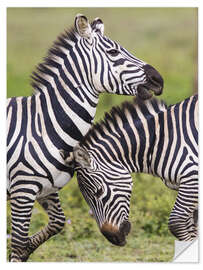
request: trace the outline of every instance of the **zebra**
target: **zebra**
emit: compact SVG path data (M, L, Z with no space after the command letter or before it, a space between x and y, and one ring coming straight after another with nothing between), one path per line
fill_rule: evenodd
M74 147L88 131L93 122L100 93L104 92L125 95L137 95L144 100L151 97L153 92L157 95L161 95L163 88L163 79L156 69L132 55L124 48L104 35L104 25L101 19L97 18L90 24L86 16L79 14L75 18L74 26L60 35L48 52L47 56L32 75L32 85L34 92L30 97L15 97L8 99L7 114L8 135L7 139L8 197L11 202L12 231L11 238L11 261L26 261L33 251L52 236L60 232L65 225L65 217L61 207L58 192L72 177L74 171L72 167L67 168L60 154L59 148L71 153ZM33 206L36 199L49 215L49 222L47 226L32 236L28 236L30 222Z
M130 201L133 182L130 174L140 172L151 174L160 177L168 188L179 191L177 197L169 218L168 226L171 233L181 241L190 241L197 237L198 233L198 226L197 222L198 218L198 96L196 95L172 106L167 107L164 102L154 98L142 102L136 97L133 102L124 102L121 107L113 107L110 113L106 113L103 121L94 125L69 156L62 149L60 152L67 165L74 167L77 172L77 178L80 190L92 211L102 234L113 244L121 246L125 245L126 241L126 237L130 231L131 225L129 221L129 215Z

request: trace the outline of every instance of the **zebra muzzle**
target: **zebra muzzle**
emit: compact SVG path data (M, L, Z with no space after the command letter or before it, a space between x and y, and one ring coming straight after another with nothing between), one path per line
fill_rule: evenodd
M101 230L102 233L112 244L120 246L124 246L126 243L126 239L125 239L129 232L131 227L130 222L126 221L125 221L120 225L119 229L117 226L113 226L111 223L107 223L107 222L102 225Z

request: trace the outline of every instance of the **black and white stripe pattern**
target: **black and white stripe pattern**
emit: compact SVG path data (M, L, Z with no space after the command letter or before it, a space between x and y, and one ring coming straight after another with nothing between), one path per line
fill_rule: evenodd
M8 193L11 200L12 226L12 248L11 261L25 261L34 250L51 236L57 233L63 228L65 219L59 200L57 192L71 179L74 170L66 167L58 149L63 149L70 153L79 140L86 134L92 124L95 114L100 92L131 95L138 95L143 98L151 97L151 90L160 95L163 87L163 80L155 69L133 56L118 44L103 35L104 25L98 17L90 24L85 16L79 14L75 19L75 27L60 36L49 51L43 63L38 65L37 71L33 73L33 86L35 93L28 97L15 97L8 99L7 113L8 133L7 145L8 149ZM48 226L39 233L31 237L28 237L29 226L33 205L36 198L47 212L50 219Z
M169 230L180 240L193 240L197 235L198 195L198 96L193 96L173 106L168 107L161 101L153 99L142 102L135 98L134 103L125 103L120 107L113 108L111 112L105 115L104 121L93 126L79 145L75 147L72 157L67 158L64 156L67 164L74 161L74 165L77 171L77 176L80 189L86 200L90 206L94 214L101 231L112 243L119 245L125 245L125 236L129 233L130 225L128 221L132 186L131 172L142 172L152 174L160 177L169 188L178 190L178 195L169 219Z

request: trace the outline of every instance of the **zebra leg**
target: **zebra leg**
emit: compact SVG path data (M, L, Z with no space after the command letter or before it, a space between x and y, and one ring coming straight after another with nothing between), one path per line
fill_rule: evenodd
M52 194L51 194L46 197L38 199L38 201L47 213L49 217L49 221L48 225L39 232L35 234L29 238L29 245L30 253L31 253L52 236L59 233L64 227L65 223L65 216L61 207L59 198L58 193L54 193Z
M169 222L169 228L172 234L180 240L185 241L190 241L196 238L198 234L198 224L197 220L198 214L198 184L194 184L196 185L181 185L179 189L178 195L173 209L170 215Z
M28 257L30 252L29 249L29 237L28 237L30 221L32 213L32 209L36 198L36 194L34 191L34 187L32 191L30 188L30 192L24 193L26 192L15 192L11 193L11 199L10 197L11 207L12 228L11 237L11 250L10 261L13 262L17 262L26 261Z

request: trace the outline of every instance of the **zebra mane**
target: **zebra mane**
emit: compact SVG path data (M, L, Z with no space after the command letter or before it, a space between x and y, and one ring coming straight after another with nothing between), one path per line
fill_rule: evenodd
M74 26L68 30L66 30L58 36L56 40L53 43L53 44L46 54L48 55L44 57L43 62L37 65L36 67L36 71L33 71L31 77L31 86L32 86L34 90L34 94L40 91L40 84L45 84L45 80L43 78L43 74L49 74L49 66L55 66L54 62L55 56L62 56L60 55L64 54L63 49L69 50L73 47L73 43L76 43L78 39L78 35L76 30Z
M107 131L112 134L118 127L119 129L119 123L118 118L122 119L123 123L127 122L128 117L131 116L136 124L136 121L138 126L140 122L141 121L138 115L140 111L145 118L145 119L153 117L156 114L162 111L164 111L168 108L164 101L154 98L145 101L141 100L137 97L135 97L132 102L127 101L122 103L120 106L117 106L113 107L109 113L105 113L104 119L93 125L88 132L83 138L80 142L80 146L86 146L92 143L92 139L97 140L98 134L101 134L101 136L105 136L105 130L109 130Z

